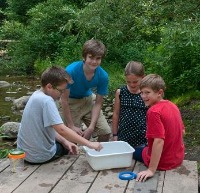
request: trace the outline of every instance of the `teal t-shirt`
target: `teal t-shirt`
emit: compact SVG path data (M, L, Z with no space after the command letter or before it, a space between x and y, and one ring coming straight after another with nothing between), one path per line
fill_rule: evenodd
M94 76L92 79L93 80L88 81L85 76L83 69L83 61L77 61L70 64L66 67L66 70L68 73L72 78L74 82L73 84L68 85L69 90L70 88L70 93L69 97L72 98L81 98L86 97L92 95L92 93L94 90L96 94L103 95L107 95L108 93L108 75L107 73L102 67L98 66L95 71Z

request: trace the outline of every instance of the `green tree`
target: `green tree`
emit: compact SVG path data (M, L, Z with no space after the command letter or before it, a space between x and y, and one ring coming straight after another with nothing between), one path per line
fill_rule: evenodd
M14 44L10 44L8 48L12 57L13 63L16 69L21 69L19 70L24 71L27 73L34 73L34 62L38 59L53 58L58 49L60 44L65 36L69 33L70 29L70 24L69 26L65 25L73 18L74 18L76 13L73 7L69 5L65 5L63 0L56 0L58 1L51 0L46 1L46 2L38 4L33 8L28 11L27 14L30 18L28 24L24 29L23 34L19 39L19 41ZM16 33L20 30L16 29ZM65 28L69 27L69 29Z
M7 6L6 0L1 0L0 3L0 27L2 22L6 17L4 13L4 11L8 5Z

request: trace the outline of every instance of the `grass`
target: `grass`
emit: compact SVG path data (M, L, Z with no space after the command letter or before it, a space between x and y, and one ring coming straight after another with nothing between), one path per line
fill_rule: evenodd
M200 91L195 91L181 96L173 100L172 100L179 108L181 112L183 119L185 125L186 133L184 137L184 141L186 148L186 159L192 160L196 160L198 164L198 172L200 176L200 112Z
M6 158L8 156L9 150L8 148L5 148L7 144L6 142L1 142L0 140L0 148L1 146L0 151L0 159ZM0 139L5 138L3 137L8 137L6 136L2 133L2 127L0 127Z

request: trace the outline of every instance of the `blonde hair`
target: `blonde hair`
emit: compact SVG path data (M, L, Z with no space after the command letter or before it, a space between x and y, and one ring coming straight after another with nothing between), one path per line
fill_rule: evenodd
M145 72L143 64L140 62L135 61L131 61L126 65L125 70L125 76L132 74L133 74L137 76L144 76Z
M152 89L152 90L156 92L160 90L161 88L164 91L166 88L165 82L164 81L161 76L160 76L156 74L150 74L146 76L141 80L140 86L140 90L141 89L145 87L148 87Z

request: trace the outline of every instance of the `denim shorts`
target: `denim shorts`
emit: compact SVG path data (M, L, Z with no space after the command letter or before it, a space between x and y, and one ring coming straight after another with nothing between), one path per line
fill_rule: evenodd
M41 163L35 163L29 162L25 160L25 162L26 162L33 165L42 164L48 163L61 157L64 155L68 155L69 151L68 149L64 148L62 144L56 141L56 153L55 154L51 159Z
M135 152L133 154L133 159L137 160L135 161L139 161L143 163L144 163L142 156L142 152L145 147L145 145L142 145L138 146L134 148L135 150Z

